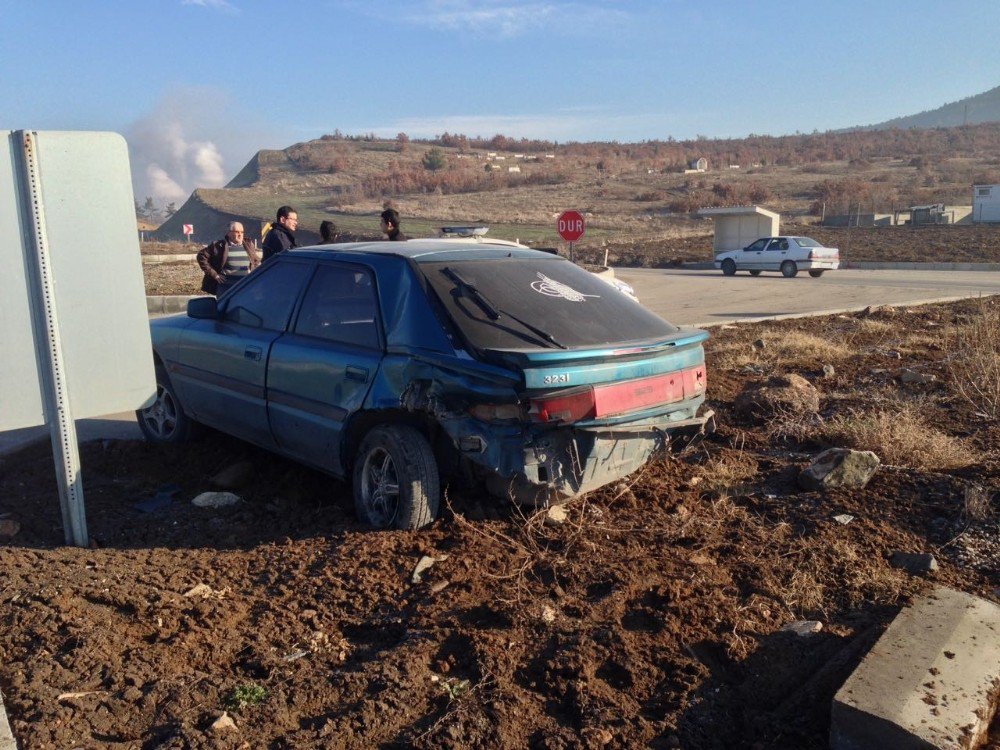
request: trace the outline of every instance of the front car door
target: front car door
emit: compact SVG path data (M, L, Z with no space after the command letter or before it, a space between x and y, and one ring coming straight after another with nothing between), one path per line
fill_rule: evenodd
M285 332L297 299L314 266L306 262L284 260L262 267L219 303L219 318L214 320L195 320L180 337L177 360L168 365L168 371L186 409L198 421L266 448L275 448L268 423L265 396L267 364L272 345Z
M362 407L382 359L383 335L378 313L377 288L373 272L365 266L331 261L320 264L306 291L290 332L274 344L268 366L268 409L271 428L279 449L297 459L342 476L341 441L346 420Z

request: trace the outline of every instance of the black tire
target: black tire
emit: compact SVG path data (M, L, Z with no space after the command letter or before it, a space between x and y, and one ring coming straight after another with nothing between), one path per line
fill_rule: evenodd
M183 408L164 369L158 365L155 369L156 379L156 400L150 407L136 411L137 424L144 436L149 442L163 444L175 444L189 441L196 435L198 424L184 413Z
M817 269L815 270L809 270L808 272L811 277L816 278L821 277L825 269Z
M354 463L353 476L353 491L356 513L360 520L376 528L418 529L431 523L437 516L440 499L440 483L437 466L431 446L425 437L414 428L402 425L381 425L370 430L362 441Z
M780 268L782 275L787 278L792 278L796 276L798 272L798 268L795 262L787 259L786 261L782 262Z
M735 276L737 269L735 262L731 259L726 258L721 264L721 270L725 276Z
M762 273L761 272L760 270L750 270L749 273L752 276L758 276Z

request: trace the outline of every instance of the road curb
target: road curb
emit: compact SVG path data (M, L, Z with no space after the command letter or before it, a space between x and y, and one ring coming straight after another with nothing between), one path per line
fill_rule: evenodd
M914 270L937 271L980 271L993 272L1000 271L1000 263L943 262L906 262L890 263L857 261L859 262L843 261L840 267L846 269L871 270Z
M866 270L911 270L934 271L978 271L993 272L1000 271L1000 263L931 262L896 262L892 263L856 261L841 261L839 269ZM680 265L683 270L709 270L714 269L714 263L708 262L687 262Z
M873 307L892 308L904 308L947 303L977 298L975 296L963 295L954 296L931 299L888 303L877 305L866 305L847 308L832 309L803 313L793 313L769 316L751 317L699 323L695 323L690 327L704 328L719 327L725 325L735 325L743 323L757 323L771 321L818 317L825 316L860 312Z
M185 262L195 260L198 253L179 253L177 254L145 254L141 256L143 263L148 263Z
M832 707L830 739L831 750L878 750L882 748L946 748L979 747L988 730L995 708L995 685L1000 679L1000 645L996 636L1000 626L1000 606L954 589L938 586L903 609L836 694Z
M148 314L170 314L182 312L186 312L188 301L203 295L149 295L146 297L147 309Z

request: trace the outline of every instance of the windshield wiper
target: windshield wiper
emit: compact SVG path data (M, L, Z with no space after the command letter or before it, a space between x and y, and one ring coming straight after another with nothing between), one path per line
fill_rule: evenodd
M501 315L505 315L552 345L562 349L568 348L559 342L550 334L542 329L537 327L508 312L503 311L491 302L475 285L464 278L451 268L446 267L442 271L445 275L471 294L473 298L491 320L496 321L500 320Z
M499 320L501 316L500 312L493 303L489 301L477 287L450 268L446 267L442 272L457 284L469 292L477 303L490 318L492 320Z

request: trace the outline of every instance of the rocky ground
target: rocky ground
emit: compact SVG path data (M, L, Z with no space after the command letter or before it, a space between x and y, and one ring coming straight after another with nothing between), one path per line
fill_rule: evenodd
M1000 486L1000 406L989 393L962 397L979 360L974 338L989 338L1000 313L995 303L970 302L718 329L709 343L709 402L719 415L719 432L696 449L654 461L634 476L568 506L566 518L522 514L476 493L449 495L442 518L422 532L371 532L354 521L348 487L218 433L172 449L118 441L89 443L81 448L92 549L65 548L49 447L35 446L0 462L0 682L15 735L24 748L825 748L832 695L901 607L932 580L996 601L1000 579L997 503ZM802 490L797 476L829 445L875 451L882 463L864 489ZM191 504L226 469L239 503L216 509ZM916 576L891 564L893 552L931 553L939 568ZM782 629L802 619L821 623L821 632L803 637Z

